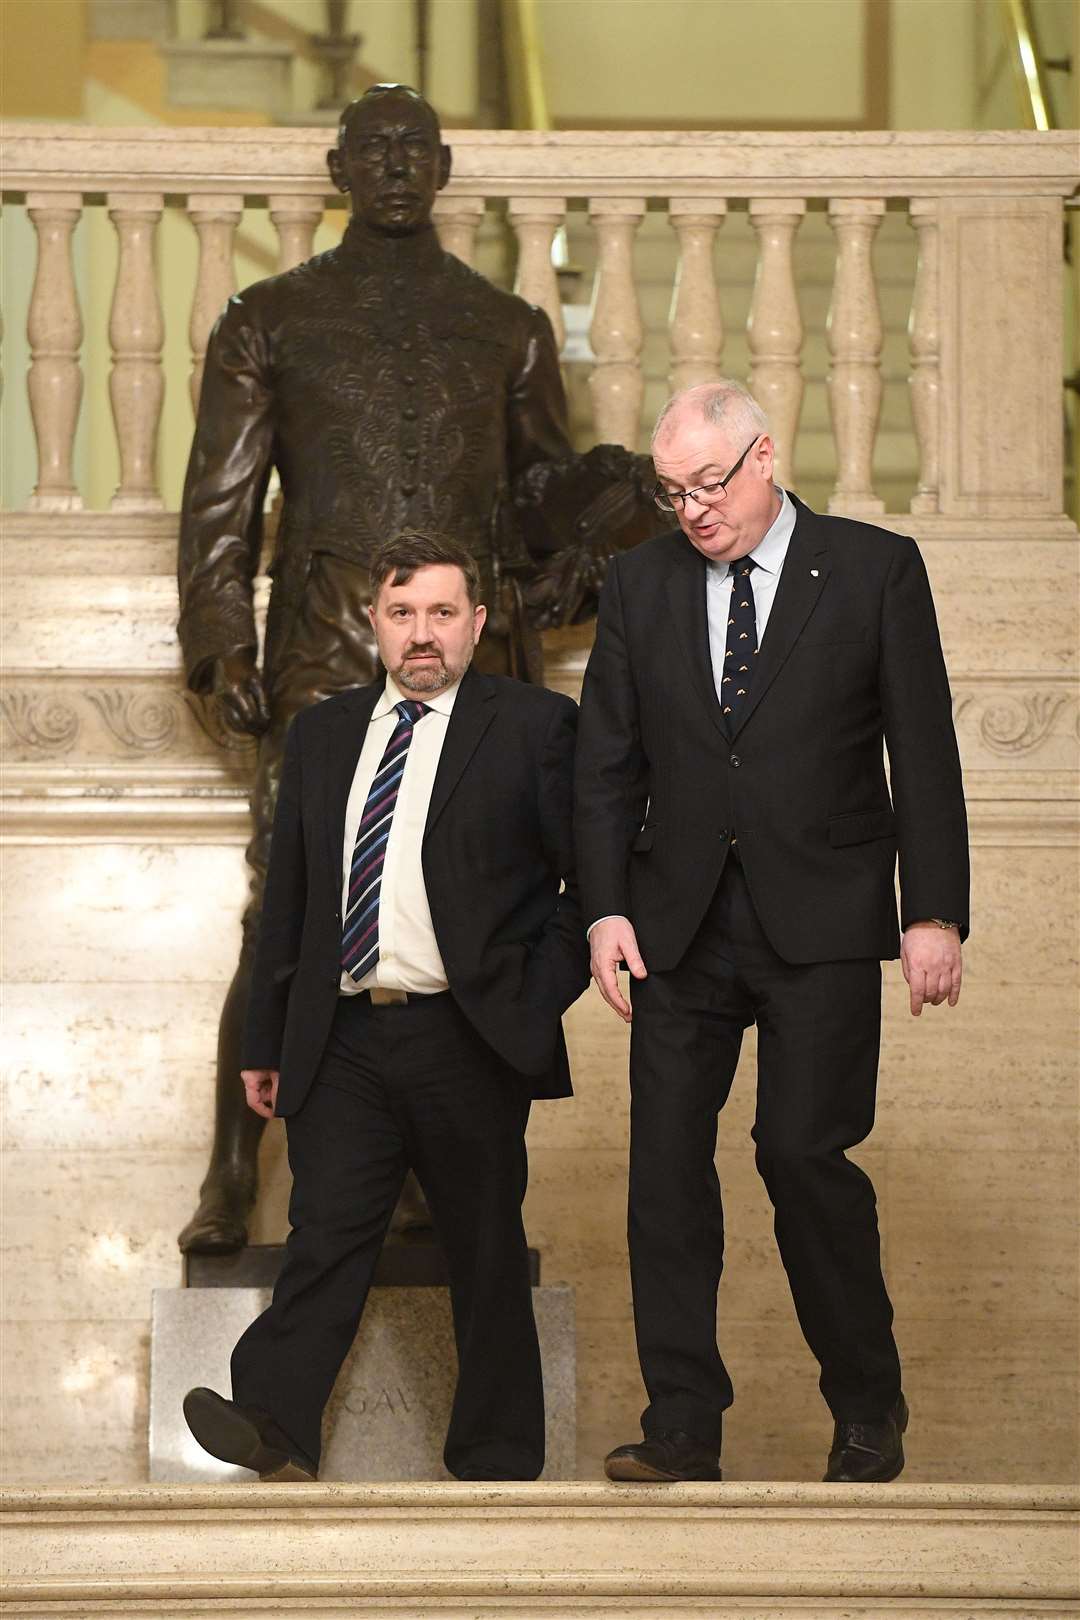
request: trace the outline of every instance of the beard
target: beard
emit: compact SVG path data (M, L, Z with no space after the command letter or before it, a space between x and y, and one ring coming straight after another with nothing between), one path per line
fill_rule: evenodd
M469 648L461 663L449 664L436 648L416 645L408 647L400 664L390 672L399 689L412 693L431 695L445 690L459 681L471 663L473 648ZM415 668L409 667L408 658L420 653L429 653L437 657L438 663Z

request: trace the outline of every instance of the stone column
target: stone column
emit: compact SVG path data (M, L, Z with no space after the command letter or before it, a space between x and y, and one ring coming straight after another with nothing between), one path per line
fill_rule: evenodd
M910 503L914 513L934 513L938 510L940 370L940 313L938 199L916 198L910 202L909 222L917 232L917 265L913 301L908 325L912 370L908 377L915 433L919 451L919 479L917 492Z
M589 379L597 437L602 441L619 443L632 450L636 448L644 386L640 365L643 331L633 271L633 242L646 210L645 199L609 197L590 199L589 216L598 237L598 258L589 341L598 361Z
M242 215L242 197L224 194L193 195L188 197L188 212L198 233L199 249L198 273L190 320L189 333L193 361L190 384L193 411L197 412L206 349L212 327L237 285L233 252L235 232Z
M872 261L872 244L886 206L882 199L832 198L827 212L837 240L836 268L827 326L827 344L832 361L828 377L828 393L837 458L837 483L828 505L829 512L852 515L874 515L884 512L884 503L872 493L872 460L883 390L880 367L883 332Z
M120 458L120 484L110 504L113 511L146 512L164 509L157 487L155 458L164 386L161 358L164 330L156 277L155 240L164 200L161 193L107 193L106 202L119 239L119 263L110 317L109 334L114 360L109 387Z
M713 258L717 233L728 210L726 201L719 198L675 198L669 203L669 222L679 241L679 258L673 290L669 327L672 365L668 380L672 392L715 380L720 376L724 333Z
M1063 510L1062 355L1063 290L1062 217L1059 198L1018 193L1011 195L942 197L938 210L941 313L939 438L941 446L938 511L946 517L998 517L1022 520L1061 519Z
M278 233L279 241L278 271L283 273L312 257L314 235L323 215L323 199L306 196L283 195L270 195L268 201L270 218Z
M767 198L749 200L749 214L758 239L758 259L747 333L751 359L749 388L769 416L775 447L775 481L783 485L793 482L794 451L803 391L803 379L800 364L803 329L794 275L793 240L806 208L804 199Z
M27 209L37 234L38 258L27 327L31 353L28 390L38 454L38 478L28 509L40 512L78 511L83 503L74 483L72 458L83 385L78 356L83 334L72 260L72 233L81 215L82 196L76 193L28 193Z
M509 215L517 235L519 248L515 290L522 297L544 309L552 322L558 352L562 350L566 338L557 278L551 256L552 245L555 233L563 223L566 211L566 199L558 197L509 197Z
M485 209L484 197L442 196L436 199L433 214L441 246L471 268L474 264L477 230Z

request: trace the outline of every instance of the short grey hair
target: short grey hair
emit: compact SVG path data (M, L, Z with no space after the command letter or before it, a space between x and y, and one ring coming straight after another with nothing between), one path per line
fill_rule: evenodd
M705 422L723 429L734 445L736 440L752 440L770 432L768 419L762 408L746 388L732 379L720 378L715 381L681 390L668 399L658 415L650 441L650 448L654 447L672 417L685 411L696 412Z

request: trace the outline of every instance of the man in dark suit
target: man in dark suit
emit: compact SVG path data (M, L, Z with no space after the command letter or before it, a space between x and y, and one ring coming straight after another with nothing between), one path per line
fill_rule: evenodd
M460 1374L445 1449L446 1467L460 1479L534 1478L544 1466L543 1392L521 1210L527 1171L524 1134L531 1098L569 1096L571 1086L560 1018L588 982L587 954L572 865L571 790L576 707L560 694L468 668L485 620L477 563L459 543L409 532L374 553L370 616L386 678L301 711L289 730L245 1035L243 1081L250 1107L263 1116L285 1116L293 1181L287 1259L268 1309L241 1338L232 1357L233 1401L199 1388L185 1398L185 1415L196 1438L211 1454L277 1479L314 1478L319 1464L321 1414L360 1319L382 1240L409 1167L424 1188L448 1261Z
M927 577L914 541L862 523L817 515L773 483L773 448L761 407L735 383L689 389L664 408L653 441L658 503L677 514L679 527L613 560L606 582L580 709L575 815L579 871L595 981L613 1010L631 1020L615 971L624 961L632 976L629 1240L638 1351L649 1399L642 1442L619 1447L605 1461L609 1478L624 1480L718 1479L722 1415L734 1396L716 1341L716 1299L723 1254L723 1210L714 1164L717 1116L729 1093L745 1026L758 1024L757 1163L774 1205L776 1236L803 1332L821 1367L820 1387L836 1422L827 1480L889 1480L901 1472L907 1412L880 1259L874 1188L846 1154L873 1126L880 1020L880 959L901 956L913 1011L958 998L969 895L966 820L947 680ZM892 880L899 851L901 940Z

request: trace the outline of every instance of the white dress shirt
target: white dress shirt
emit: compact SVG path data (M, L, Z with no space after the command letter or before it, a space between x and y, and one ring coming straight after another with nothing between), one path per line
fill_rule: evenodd
M796 518L795 507L785 490L777 489L781 499L780 511L763 538L748 555L756 565L750 580L753 593L759 649L762 644ZM706 581L706 601L711 662L717 695L720 700L727 641L727 622L730 615L731 590L739 560L733 563L708 561Z
M448 980L434 932L422 871L421 848L435 776L460 682L439 693L415 697L430 709L416 724L405 762L386 847L379 903L379 959L359 983L343 970L340 979L340 994L351 995L375 986L419 994L433 994L448 990ZM357 831L373 778L399 719L393 706L407 697L388 674L384 691L376 702L356 768L346 808L342 858L342 916L347 910L350 870Z

